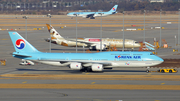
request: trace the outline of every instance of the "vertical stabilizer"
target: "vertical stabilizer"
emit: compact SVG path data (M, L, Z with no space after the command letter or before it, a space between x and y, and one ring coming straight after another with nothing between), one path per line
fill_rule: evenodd
M116 12L118 5L116 5L108 12Z
M24 52L22 53L31 52L40 52L27 41L19 34L16 32L9 32L10 37L11 39L16 52L20 52L18 53Z
M47 24L46 25L51 36L51 39L58 38L63 38L51 25Z

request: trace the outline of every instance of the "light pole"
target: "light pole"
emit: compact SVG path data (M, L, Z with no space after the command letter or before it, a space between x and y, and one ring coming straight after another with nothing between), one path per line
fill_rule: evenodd
M73 14L76 16L76 54L77 52L77 14Z
M124 40L125 42L124 37L124 14L125 12L123 10L123 47L122 51L124 51Z
M49 49L50 54L51 52L51 32L50 34L50 40ZM51 19L52 15L50 14L48 14L47 17L49 17L50 25L51 27Z
M146 10L144 10L144 40L143 40L145 43L145 16Z
M156 53L156 47L157 49L156 43L155 44L155 55ZM154 43L155 41L156 42L156 38L154 38Z
M175 51L176 49L176 34L175 36Z
M178 45L180 45L180 8L179 10L179 14L178 27Z
M26 36L25 34L26 41L27 39L27 20L28 16L23 16L23 17L26 21L25 20L26 26Z
M162 9L160 9L160 48L161 46L161 17Z
M99 13L101 16L101 22L100 35L100 52L102 52L102 14L104 13Z

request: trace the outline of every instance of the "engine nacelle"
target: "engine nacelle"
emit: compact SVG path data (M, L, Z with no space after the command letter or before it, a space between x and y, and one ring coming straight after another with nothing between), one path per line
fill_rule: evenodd
M81 70L82 68L82 67L81 63L71 63L70 66L71 69L76 70Z
M92 71L103 71L103 65L101 64L93 64L91 67Z
M88 18L88 16L81 16L84 18Z
M104 44L103 43L101 48L101 45L100 44L96 44L96 45L90 47L90 49L96 50L100 50L102 48L102 50L106 50L106 45Z

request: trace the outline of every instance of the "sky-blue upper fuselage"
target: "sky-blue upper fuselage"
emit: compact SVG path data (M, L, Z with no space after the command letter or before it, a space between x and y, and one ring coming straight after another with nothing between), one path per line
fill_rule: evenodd
M79 16L83 16L90 15L92 14L101 16L102 13L102 17L104 15L109 15L114 13L110 12L70 12L72 13L68 13L67 16L77 16L75 15Z
M162 61L164 60L158 57L159 56L154 55L150 52L108 52L92 53L51 53L37 52L34 52L30 53L25 53L31 56L33 57L22 57L16 56L14 57L30 60L58 60L56 61L63 60L84 60L89 61L89 60L106 61Z

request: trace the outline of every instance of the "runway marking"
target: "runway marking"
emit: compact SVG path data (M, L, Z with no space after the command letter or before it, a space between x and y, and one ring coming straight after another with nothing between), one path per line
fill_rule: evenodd
M180 85L117 85L101 84L92 84L94 85L90 84L0 84L0 88L22 89L122 89L139 90L180 90Z
M96 83L94 82L90 83L92 84Z
M23 73L26 74L28 74L28 72Z
M90 73L85 73L87 75Z
M161 85L164 85L166 83L161 83Z
M35 74L24 74L12 76L12 75L5 76L6 74L3 75L0 75L0 79L19 79L34 80L49 80L47 79L56 80L137 80L152 81L180 81L180 78L177 76L167 75L168 77L167 79L165 75L164 75L165 77L164 78L157 76L149 75L145 75L141 77L139 76L135 77L136 75L133 76L133 77L125 75L123 77L122 75L118 77L116 77L117 75L114 75L115 77L111 76L110 76L111 78L104 76L106 77L99 76L101 75L96 75L95 77L91 75L86 75L76 76L70 75L72 76L68 75L47 75L39 76ZM1 78L1 77L5 77L6 78Z
M3 40L10 40L8 39L0 39Z
M22 84L27 83L27 81L25 81L21 83L24 83Z
M85 75L87 74L83 75L55 75L51 74L53 75L47 74L3 74L1 75L0 76L1 77L11 77L15 78L13 77L26 78L39 78L37 77L42 78L52 78L56 77L58 80L58 78L63 79L104 79L108 80L121 79L153 79L153 80L155 79L160 80L158 79L162 80L163 79L168 80L166 79L173 80L180 80L180 75Z

